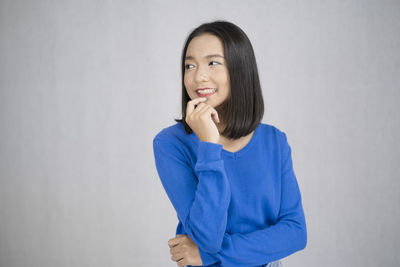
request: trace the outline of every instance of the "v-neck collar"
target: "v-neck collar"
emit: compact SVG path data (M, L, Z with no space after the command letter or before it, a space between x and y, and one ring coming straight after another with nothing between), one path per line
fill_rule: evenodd
M255 130L253 135L249 142L242 148L239 150L235 152L228 151L222 148L222 154L230 158L235 159L239 157L242 157L246 152L250 150L252 146L256 143L256 140L258 136L259 128L261 127L261 123L259 123ZM193 131L192 134L194 137L197 143L200 142L197 136Z

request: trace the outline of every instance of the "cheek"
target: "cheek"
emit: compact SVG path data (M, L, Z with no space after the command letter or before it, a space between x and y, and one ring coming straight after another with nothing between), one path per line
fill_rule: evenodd
M184 79L184 83L186 88L190 87L190 80L189 76L185 74Z
M184 85L186 89L187 94L190 96L192 95L191 85L190 83L190 79L188 79L188 78L185 74L184 79Z
M227 70L225 69L219 69L216 73L215 71L215 76L221 84L224 84L229 83L229 74Z

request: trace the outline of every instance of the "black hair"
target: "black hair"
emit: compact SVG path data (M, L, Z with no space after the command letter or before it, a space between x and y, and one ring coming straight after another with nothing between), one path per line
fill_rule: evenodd
M201 24L190 33L186 40L182 53L181 63L182 79L182 119L173 119L177 122L181 122L184 126L186 133L191 134L192 130L185 120L187 103L191 100L187 92L184 84L185 64L185 59L188 46L190 42L194 37L207 33L211 34L219 38L223 44L225 57L229 74L230 82L230 93L227 99L216 108L219 116L226 125L221 135L231 139L237 139L243 136L246 136L256 129L262 119L264 111L264 104L255 56L251 43L244 31L234 24L229 21L218 20L213 22Z

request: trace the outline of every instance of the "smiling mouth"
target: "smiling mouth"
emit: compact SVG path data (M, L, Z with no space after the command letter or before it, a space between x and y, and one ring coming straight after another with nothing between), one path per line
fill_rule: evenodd
M209 96L215 94L215 92L218 90L215 88L211 89L206 89L202 90L204 89L200 90L201 89L196 90L196 92L198 95L198 96L202 97Z

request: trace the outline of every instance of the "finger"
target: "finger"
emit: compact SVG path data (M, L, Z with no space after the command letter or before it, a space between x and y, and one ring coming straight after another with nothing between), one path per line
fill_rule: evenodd
M170 248L170 254L173 255L174 255L181 252L181 248L182 250L181 246L177 245L175 246Z
M187 115L189 115L192 111L193 113L194 107L194 106L201 102L205 101L206 100L208 99L204 97L199 97L201 98L196 98L192 100L187 103L186 114Z
M211 112L210 110L211 116L212 117L214 118L214 122L215 120L218 124L220 122L219 118L218 113L215 109L211 107Z
M177 261L178 266L183 267L187 265L186 262L185 258L180 259L182 260Z
M168 242L169 247L173 247L179 244L180 241L179 238L171 238Z
M171 257L171 260L177 262L183 259L184 257L183 253L175 253L177 254L173 254Z
M217 111L211 106L209 105L207 105L207 108L202 109L201 112L205 112L205 113L209 114L210 118L212 118L214 121L219 123L219 119Z
M207 108L208 104L204 103L199 103L201 104L198 104L192 113L192 115L197 114L198 114L202 113L205 108Z

